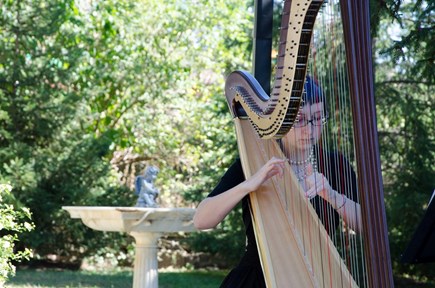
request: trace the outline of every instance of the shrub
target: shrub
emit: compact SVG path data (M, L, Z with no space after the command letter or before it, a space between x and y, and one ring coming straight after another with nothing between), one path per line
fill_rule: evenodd
M28 248L21 251L14 251L15 243L18 239L18 233L27 231L31 231L34 227L33 223L32 223L27 220L31 220L31 212L26 208L15 209L13 205L6 203L11 197L12 186L8 184L0 184L0 235L2 235L0 238L0 286L2 286L8 277L15 274L15 266L13 265L13 261L19 261L22 259L29 259L31 256L31 252Z

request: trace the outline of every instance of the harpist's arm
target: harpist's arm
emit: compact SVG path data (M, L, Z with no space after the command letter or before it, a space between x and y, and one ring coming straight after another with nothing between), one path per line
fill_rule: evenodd
M315 197L313 196L318 195L328 201L331 205L349 226L353 230L356 232L362 232L361 208L359 204L351 199L333 189L330 184L326 177L321 173L316 171L307 177L304 182L306 190L306 196L310 198Z
M362 227L361 210L360 204L348 198L344 195L339 193L334 190L332 190L334 194L335 200L330 202L331 204L336 210L343 219L349 226L353 230L358 233L362 231Z
M200 230L208 229L216 227L226 216L243 197L251 191L247 188L246 181L218 195L211 197L207 197L199 204L197 208L193 219L195 227Z
M238 185L216 196L205 198L198 206L193 219L195 227L200 230L213 228L217 226L245 195L258 189L261 184L270 178L276 175L282 176L284 168L285 159L271 158L262 168L249 178Z

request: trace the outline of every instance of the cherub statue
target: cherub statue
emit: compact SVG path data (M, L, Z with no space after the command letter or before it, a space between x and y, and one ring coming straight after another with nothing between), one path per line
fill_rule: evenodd
M135 207L158 207L156 200L157 196L158 198L159 190L154 186L154 182L159 172L158 168L154 166L148 166L145 170L144 175L136 176L135 187L135 195L138 195L138 199Z

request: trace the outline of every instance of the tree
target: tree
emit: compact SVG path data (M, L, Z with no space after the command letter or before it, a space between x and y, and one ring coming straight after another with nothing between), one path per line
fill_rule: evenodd
M76 116L76 112L83 98L79 85L79 66L86 52L80 42L83 24L74 5L74 1L60 1L6 1L2 7L0 20L3 45L0 54L2 59L8 59L0 63L1 102L0 106L2 126L0 144L2 148L0 174L2 178L10 181L14 185L13 193L18 205L29 207L34 216L36 228L30 235L23 235L20 245L35 248L36 252L43 256L68 242L62 238L75 233L62 234L62 224L61 205L66 202L81 203L92 194L92 190L104 183L102 177L107 177L110 166L103 157L108 155L110 142L107 133L98 137L81 134L71 126ZM79 240L83 232L71 238Z
M434 265L405 265L400 263L400 258L422 218L425 208L435 187L435 179L428 175L435 175L435 129L435 102L433 85L435 69L433 64L434 60L433 33L433 19L434 3L419 1L403 3L399 1L387 1L383 16L379 21L376 40L376 93L379 135L389 231L393 265L396 274L407 273L417 277L433 277Z
M183 198L199 199L235 156L235 140L223 95L224 75L235 67L248 67L250 46L246 25L250 23L245 3L233 0L188 2L184 1L82 1L80 7L74 0L22 1L6 1L1 10L1 56L0 79L1 162L0 173L2 179L12 181L18 205L26 205L33 212L36 228L30 235L25 235L20 243L33 248L41 258L53 253L64 262L76 258L76 266L84 256L103 250L111 243L114 250L126 250L131 240L124 240L114 233L102 235L69 218L61 205L135 205L129 181L147 165L158 165L161 171L158 181L163 205L188 205Z

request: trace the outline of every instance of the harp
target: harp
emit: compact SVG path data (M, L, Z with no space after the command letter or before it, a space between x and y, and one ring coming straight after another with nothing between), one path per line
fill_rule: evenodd
M300 0L284 1L274 84L271 92L267 94L270 78L271 32L267 29L271 24L272 0L256 0L256 40L254 44L254 76L244 71L235 71L227 77L225 90L228 104L235 123L240 156L246 178L252 175L273 156L286 157L276 140L284 136L291 129L298 114L306 75L320 74L317 67L340 65L345 67L346 76L342 77L333 72L328 76L320 76L333 95L344 86L343 93L350 96L348 108L351 121L343 126L339 123L337 130L352 129L352 143L348 153L353 157L357 172L358 202L361 208L362 228L361 239L357 244L348 239L355 237L344 223L339 230L344 246L338 247L301 188L290 165L286 165L285 177L268 182L250 194L251 209L258 248L265 278L268 287L394 287L389 250L376 127L369 17L369 1L356 0L334 1ZM316 40L316 22L319 17L327 20L338 19L343 30L342 60L335 59L335 53L331 49L325 52L320 66L316 62L313 44ZM354 267L349 259L356 253L363 259ZM331 18L326 9L339 10L338 18ZM334 105L339 108L343 105L339 99ZM353 252L355 246L360 246L361 252ZM332 30L325 29L327 35ZM339 139L340 143L347 140Z

